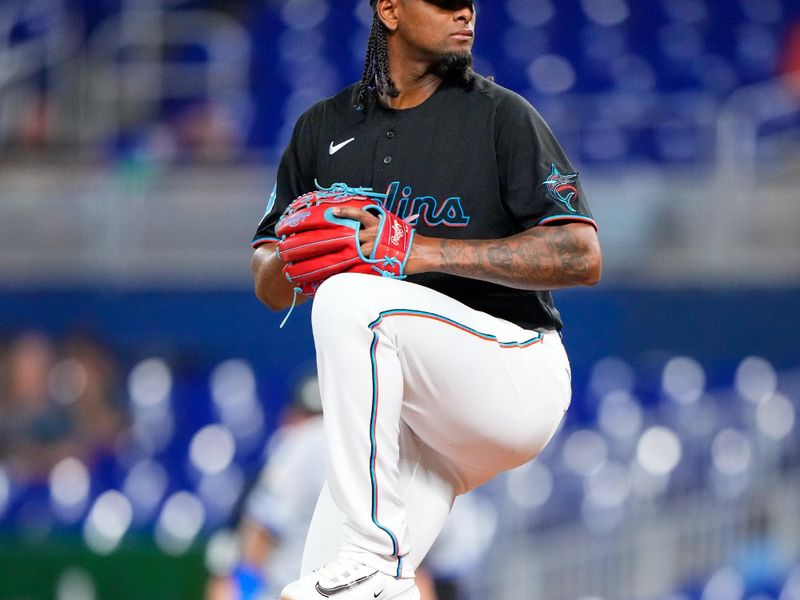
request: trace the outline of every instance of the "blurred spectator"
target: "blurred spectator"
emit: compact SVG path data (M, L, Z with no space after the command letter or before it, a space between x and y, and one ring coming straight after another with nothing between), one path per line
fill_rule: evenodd
M45 94L33 97L20 117L16 133L16 141L23 150L37 150L45 148L48 144L57 118L57 108Z
M281 589L299 573L306 534L324 478L324 449L323 422L317 377L309 377L301 382L297 389L294 402L285 412L282 425L275 433L269 444L269 459L258 480L245 499L243 514L237 532L237 553L235 564L227 565L210 580L207 591L208 600L256 600L277 597ZM419 569L417 576L422 600L436 600L433 581L424 569Z
M75 334L64 342L63 360L58 365L64 378L60 383L58 379L59 370L52 373L53 392L70 407L77 440L84 458L91 460L92 456L110 451L119 433L123 431L126 425L118 379L118 367L112 353L99 342L84 334Z
M69 456L90 460L110 449L117 436L125 427L116 384L116 365L111 353L86 336L76 335L68 339L60 352L52 340L40 333L29 331L20 334L10 342L3 357L0 382L0 459L6 459L24 480L42 481L56 463Z
M50 392L48 379L55 360L55 349L51 340L38 332L23 332L11 342L4 357L2 384L0 388L0 458L6 459L25 478L39 479L45 477L54 464L67 456L74 455L77 448L74 437L75 425L68 408L57 401Z
M788 80L788 84L791 90L800 98L800 20L797 20L787 27L784 39L783 47L780 55L778 69L778 74L782 76L791 76Z
M754 595L760 592L772 592L778 590L787 577L792 565L791 559L772 533L772 529L776 527L765 507L752 514L749 525L748 540L746 544L737 551L733 565L741 575L746 589L749 593Z
M242 155L245 139L244 125L231 108L222 104L204 103L192 105L180 112L172 122L172 131L178 151L187 159L212 162L232 160Z
M443 529L427 555L424 564L434 580L436 597L440 600L458 600L467 597L464 583L474 572L479 572L494 540L498 524L498 515L496 509L492 503L475 492L457 497Z
M238 550L235 565L227 565L208 584L208 600L254 600L271 591L275 597L284 585L292 580L300 567L305 536L324 478L323 444L321 407L316 379L310 378L298 386L293 404L284 412L282 424L269 442L269 459L254 486L244 500L243 512L237 533Z

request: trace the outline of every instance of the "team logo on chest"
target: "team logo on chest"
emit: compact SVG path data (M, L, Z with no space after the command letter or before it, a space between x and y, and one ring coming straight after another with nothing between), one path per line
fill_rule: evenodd
M554 199L565 205L568 210L572 212L578 212L572 205L572 201L577 199L578 193L576 182L578 175L577 173L567 174L561 174L555 165L551 163L551 174L543 183L547 188L548 194Z
M412 186L406 186L401 189L399 180L389 184L386 194L385 208L402 219L414 216L431 227L442 225L448 227L465 227L469 224L471 217L465 214L461 198L457 196L449 197L442 201L432 196L418 196L412 197Z

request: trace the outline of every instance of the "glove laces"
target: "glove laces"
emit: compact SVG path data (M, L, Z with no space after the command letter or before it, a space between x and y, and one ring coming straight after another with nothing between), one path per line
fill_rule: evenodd
M299 287L295 287L293 290L293 295L291 307L280 324L279 329L282 329L288 320L292 313L296 305L296 301L297 297L303 290Z
M327 197L354 196L363 196L383 200L387 197L385 193L374 192L372 188L362 187L353 187L341 182L332 184L330 187L323 187L315 178L314 183L319 191L318 196L323 195Z

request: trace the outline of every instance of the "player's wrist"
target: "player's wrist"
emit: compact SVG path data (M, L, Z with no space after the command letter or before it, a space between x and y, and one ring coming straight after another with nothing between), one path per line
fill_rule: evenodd
M417 233L414 238L409 258L405 270L405 274L415 274L428 272L437 270L438 263L440 240L436 238L427 237Z

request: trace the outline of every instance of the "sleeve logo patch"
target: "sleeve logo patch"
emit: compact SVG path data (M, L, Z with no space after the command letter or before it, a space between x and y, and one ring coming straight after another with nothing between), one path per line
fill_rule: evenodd
M555 165L551 163L551 172L549 176L543 183L547 188L547 192L552 198L561 203L571 212L577 213L578 212L572 205L572 201L577 199L578 193L577 188L575 184L579 173L565 174L561 174Z

